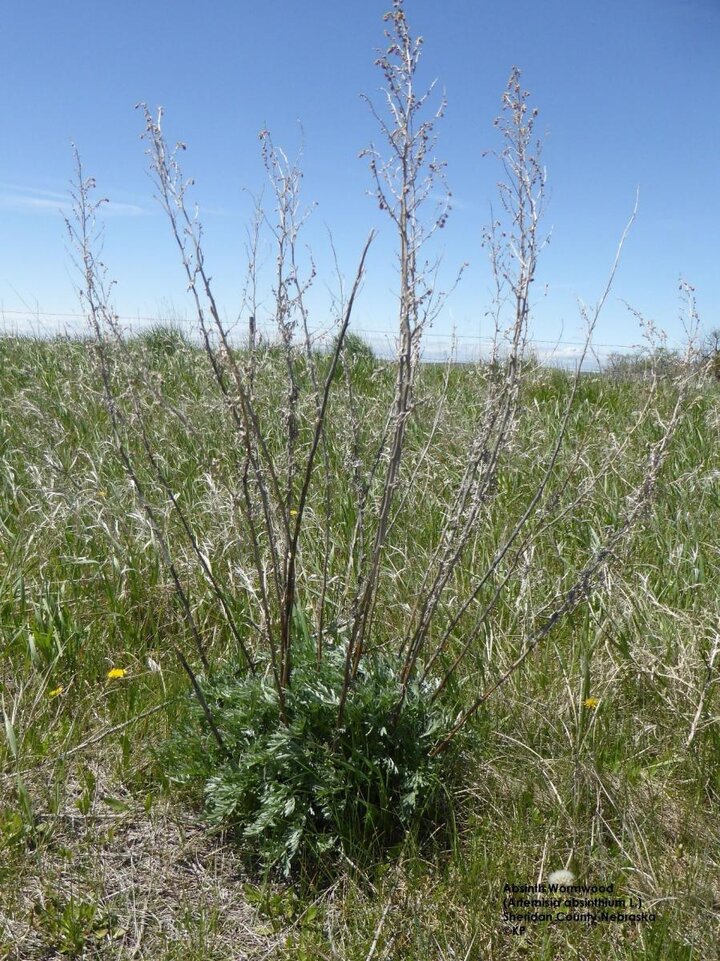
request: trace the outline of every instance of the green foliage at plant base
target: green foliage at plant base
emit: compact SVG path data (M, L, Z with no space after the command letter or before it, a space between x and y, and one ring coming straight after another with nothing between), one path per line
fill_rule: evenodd
M398 710L400 684L391 661L368 657L349 694L341 727L337 723L345 655L341 646L325 649L320 666L310 645L297 650L291 688L286 693L287 725L282 720L278 696L270 676L221 677L203 685L232 759L223 758L208 735L201 714L192 706L184 729L174 739L165 757L173 780L188 781L203 779L207 818L213 823L233 828L243 836L243 847L266 869L279 869L286 875L299 863L323 867L342 852L355 859L378 854L400 841L408 830L443 821L460 750L458 746L431 759L431 750L449 729L452 718L446 710L430 701L431 686L414 684Z

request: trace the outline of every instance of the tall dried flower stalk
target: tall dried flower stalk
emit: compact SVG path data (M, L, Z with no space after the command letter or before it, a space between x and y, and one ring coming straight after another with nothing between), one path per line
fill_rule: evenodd
M259 660L269 662L283 720L287 722L287 694L293 684L293 647L308 630L300 604L300 584L319 584L313 634L319 663L327 643L344 643L344 684L338 694L338 729L371 641L381 636L398 677L398 712L414 680L435 678L435 698L440 697L484 633L502 599L519 577L531 577L535 543L575 514L603 480L622 468L632 434L605 455L594 472L584 470L583 450L567 455L568 435L583 361L614 278L628 223L606 286L594 309L584 311L588 338L534 490L505 530L493 527L493 499L517 449L524 383L530 368L526 356L532 293L540 254L547 240L542 231L546 177L535 127L537 117L515 67L511 72L497 124L502 143L498 156L503 170L499 213L484 234L494 278L494 346L490 365L477 368L481 403L464 456L459 484L449 496L440 530L429 550L423 576L407 601L408 614L400 636L387 640L378 606L393 533L411 501L418 470L407 470L408 422L416 409L422 338L445 302L430 241L446 224L451 205L442 162L435 159L436 131L445 109L444 99L433 109L434 86L417 89L423 39L412 35L401 0L385 16L387 45L375 61L384 78L384 104L369 103L384 143L361 152L369 161L375 199L396 232L398 264L398 332L394 387L380 435L362 451L359 428L348 441L347 477L336 477L331 464L331 400L373 233L365 242L348 296L343 300L331 356L322 362L313 346L308 297L316 265L305 257L300 239L307 214L300 195L301 171L263 130L260 147L272 194L272 212L258 203L251 228L244 305L249 337L243 350L236 349L220 311L204 258L202 224L189 207L189 187L178 160L184 145L168 148L162 126L162 110L155 116L142 104L152 174L180 255L216 393L219 415L231 430L234 477L229 480L237 530L255 570L251 599L261 639L249 649L224 590L174 494L129 393L151 474L165 492L191 550L251 670ZM79 204L70 234L79 253L85 301L96 338L106 399L117 447L156 538L204 664L207 658L168 541L147 499L123 439L127 414L112 372L113 354L109 340L122 341L87 226L96 209L88 200L91 185L78 170ZM585 600L645 512L683 409L683 389L649 454L643 478L571 584L548 601L547 612L506 671L470 702L435 753L441 752L494 691L516 671L557 624ZM260 233L269 228L274 250L271 317L277 339L277 372L282 378L282 399L275 411L264 410L257 391L267 352L257 330ZM356 513L344 563L335 564L331 492L344 484L356 494ZM302 547L307 534L308 502L313 485L320 487L323 510L319 569L305 570ZM468 556L481 543L490 561L467 577ZM357 429L352 379L345 370L350 420ZM427 464L433 456L433 425L419 460ZM652 414L655 392L651 390L635 427ZM344 633L326 626L344 624Z

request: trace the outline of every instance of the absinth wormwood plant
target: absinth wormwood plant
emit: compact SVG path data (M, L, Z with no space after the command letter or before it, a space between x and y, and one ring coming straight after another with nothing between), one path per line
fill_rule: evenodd
M266 865L289 868L298 854L390 844L425 812L438 811L461 733L486 699L524 663L539 643L596 588L606 567L645 513L686 397L683 383L664 422L655 411L659 385L653 381L632 430L597 456L569 443L581 366L616 270L594 309L583 308L588 337L549 450L521 450L522 427L532 415L523 393L532 368L525 357L533 280L545 238L540 231L546 178L534 129L536 114L514 68L502 100L500 213L485 234L495 280L493 362L477 367L477 403L455 457L459 481L440 506L440 520L430 538L413 542L411 519L440 450L449 374L422 442L409 441L410 422L422 414L421 340L446 298L437 287L438 262L430 253L433 235L445 225L451 204L442 165L434 156L436 128L446 105L432 109L433 87L417 89L422 39L412 35L401 0L385 16L387 45L376 61L384 77L384 104L372 108L384 145L367 149L376 200L396 231L398 256L398 344L390 396L376 430L363 428L380 369L362 382L337 374L373 234L366 240L349 294L338 299L334 346L328 356L315 349L307 301L317 271L299 238L308 213L301 203L301 169L261 132L262 154L274 202L270 213L258 202L248 241L248 266L241 313L249 331L242 350L233 344L205 264L201 222L188 208L190 186L178 162L183 145L169 148L158 116L143 108L152 174L185 270L208 370L204 403L212 405L217 435L196 440L212 466L205 480L226 525L222 544L204 543L194 518L174 489L172 467L154 440L150 412L194 432L192 413L172 399L160 375L152 379L152 412L134 354L122 335L94 247L92 185L77 168L76 223L69 226L80 264L114 442L161 554L204 672L199 678L179 645L176 651L197 695L201 721L183 733L174 760L177 776L202 776L212 818L238 825ZM619 479L625 496L607 508L608 523L577 562L551 581L534 563L536 549L571 528L606 481ZM501 670L486 656L480 691L462 691L462 668L477 656L508 597L529 607L530 626ZM241 656L240 677L213 673L189 585L193 567ZM259 249L266 231L275 250L270 318L277 334L272 348L257 335L261 310ZM498 499L531 454L534 481L499 522ZM657 419L656 441L640 461L632 447L637 428L648 418ZM141 439L142 458L130 456L129 434ZM401 590L401 618L387 604Z

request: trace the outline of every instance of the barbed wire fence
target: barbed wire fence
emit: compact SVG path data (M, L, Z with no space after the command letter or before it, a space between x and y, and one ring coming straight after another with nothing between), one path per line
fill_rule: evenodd
M88 339L92 337L85 315L79 312L0 309L0 337L22 337L44 339ZM430 363L446 362L449 358L458 363L472 363L489 359L494 338L488 335L430 330L424 334L423 362ZM580 340L548 339L539 338L528 340L527 351L544 365L564 369L575 369L585 343ZM196 321L170 310L153 316L127 315L117 317L128 336L137 336L159 327L180 329L191 343L195 338ZM352 331L368 343L379 359L388 360L394 358L396 332L388 328L353 326ZM599 370L612 355L629 356L642 352L643 344L592 343L593 350L586 356L583 369L589 372ZM319 350L330 346L335 333L333 324L324 328L318 327L310 333ZM238 320L227 324L231 338L240 348L247 336L247 325ZM277 333L269 321L257 324L257 334L271 344ZM498 341L501 354L502 340Z

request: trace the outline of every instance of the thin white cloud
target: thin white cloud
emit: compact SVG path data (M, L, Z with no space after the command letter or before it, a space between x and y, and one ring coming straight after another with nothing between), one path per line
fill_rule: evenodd
M0 193L0 206L7 209L22 210L52 210L56 212L60 211L65 213L69 206L61 201L44 198L35 197L4 193Z
M47 212L60 213L66 216L71 213L72 201L68 194L55 191L17 185L9 183L0 183L0 209L31 212ZM99 212L101 216L116 216L133 217L146 215L148 211L140 205L112 200L102 206Z
M464 201L454 194L449 196L441 192L434 192L429 195L429 199L439 205L443 205L448 202L451 210L472 210L475 205Z
M68 196L67 192L61 192L39 188L24 186L13 183L4 182L0 182L0 191L6 193L35 196L62 202L66 201Z

